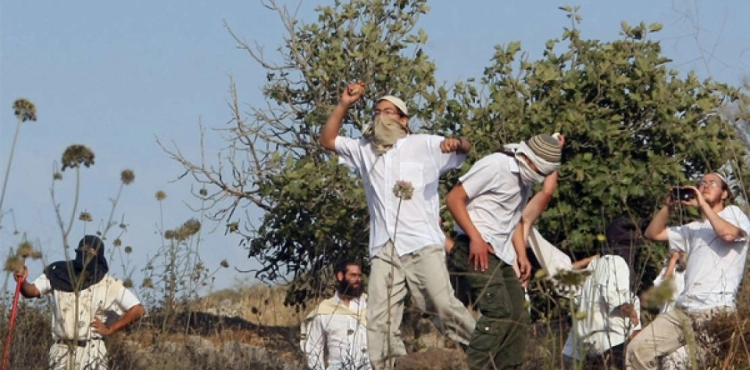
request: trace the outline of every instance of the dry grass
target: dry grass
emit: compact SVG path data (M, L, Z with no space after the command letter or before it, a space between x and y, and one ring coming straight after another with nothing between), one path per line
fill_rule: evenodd
M126 331L107 339L113 370L156 369L162 370L183 369L304 369L304 360L298 348L299 338L299 323L305 313L283 305L285 294L284 287L270 287L257 285L225 290L214 293L201 301L179 307L178 314L171 318L166 332L162 331L163 313L152 309L148 316ZM465 354L452 343L440 336L429 321L414 309L407 309L403 324L403 336L410 354L399 360L397 368L402 370L433 369L466 370ZM707 357L705 368L720 369L750 369L750 352L747 347L750 340L750 280L747 274L738 299L738 313L717 318L700 330L717 339ZM45 369L47 351L51 343L48 307L40 301L22 301L13 344L12 369ZM530 328L524 369L533 370L562 369L563 365L560 353L567 334L568 324L565 320L539 321ZM223 316L210 313L218 306L239 314ZM589 362L581 370L603 368L601 363ZM7 331L7 316L3 316L0 326L3 334ZM315 306L312 301L307 310Z
M242 286L234 288L221 290L213 293L200 302L201 310L206 312L219 313L225 316L236 316L256 325L288 327L300 325L306 313L303 309L283 305L286 295L286 286L281 285L271 286L257 284L250 286ZM321 299L308 303L308 310L318 304Z

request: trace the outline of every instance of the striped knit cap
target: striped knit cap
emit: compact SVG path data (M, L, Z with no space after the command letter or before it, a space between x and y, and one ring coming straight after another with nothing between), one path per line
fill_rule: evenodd
M550 135L546 134L540 134L533 137L526 142L530 149L541 159L547 162L554 163L559 163L561 156L561 148L557 139Z

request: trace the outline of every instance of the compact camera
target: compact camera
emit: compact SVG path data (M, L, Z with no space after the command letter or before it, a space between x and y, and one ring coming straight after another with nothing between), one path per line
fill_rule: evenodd
M678 201L688 201L695 198L696 195L693 189L682 187L676 187L672 189L671 196L672 199Z

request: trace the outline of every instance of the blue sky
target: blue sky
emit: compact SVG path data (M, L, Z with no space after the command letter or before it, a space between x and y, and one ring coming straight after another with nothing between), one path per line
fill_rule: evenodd
M11 107L14 100L23 96L36 103L39 120L22 127L3 210L13 209L16 227L10 215L4 218L0 235L2 252L19 241L14 228L39 242L50 262L63 256L50 193L53 161L58 161L68 144L87 144L96 154L96 165L82 171L82 194L79 209L89 211L96 221L108 217L109 199L116 194L121 169L132 168L137 178L124 192L117 214L125 214L129 229L122 242L134 246L135 282L140 282L138 271L148 253L153 255L161 242L156 234L160 210L153 194L160 189L169 194L164 203L164 224L169 229L197 216L184 203L192 203L189 181L172 182L182 171L156 144L155 137L177 144L186 155L198 160L199 121L209 128L222 127L232 118L228 108L230 75L234 76L242 103L259 106L263 103L260 89L265 79L265 71L237 46L224 27L225 20L239 36L266 46L270 54L283 42L284 30L277 16L256 0L85 2L20 1L1 0L0 13L0 167L4 173L15 125ZM558 37L569 22L557 7L564 5L580 5L582 36L604 40L619 38L620 22L661 22L665 27L655 38L662 41L664 54L674 60L673 67L685 72L695 68L699 75L738 85L750 71L750 4L747 0L701 1L618 1L592 0L572 2L534 1L439 1L428 3L432 10L419 21L429 36L426 52L438 63L438 80L449 82L479 76L493 54L493 46L519 40L532 59L540 56L545 40ZM211 269L227 258L233 268L218 272L215 287L224 288L252 277L234 272L234 267L245 269L257 266L237 244L237 238L223 236L223 228L207 224L201 255ZM307 23L317 20L313 8L333 1L280 2L299 10L298 17ZM65 172L65 181L56 189L64 214L70 214L73 173ZM210 129L207 134L207 152L221 148L222 143ZM75 243L84 231L78 222L71 238ZM40 274L42 265L30 262L31 276Z

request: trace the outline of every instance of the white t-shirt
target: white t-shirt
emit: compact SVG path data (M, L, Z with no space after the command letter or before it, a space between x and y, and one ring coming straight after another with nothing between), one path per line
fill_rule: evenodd
M439 225L439 196L438 191L439 177L448 171L459 167L466 158L466 154L450 153L442 153L439 147L444 137L433 135L412 134L398 140L391 149L382 155L377 155L371 142L366 139L355 139L339 136L335 139L335 148L339 158L339 162L358 171L363 180L370 219L370 258L375 257L380 249L389 239L393 241L397 252L401 256L415 252L427 246L443 247L446 238ZM414 188L412 199L402 200L394 194L393 189L398 181L409 181Z
M493 247L498 258L512 266L515 258L515 251L512 245L512 235L521 218L523 210L527 202L532 190L530 186L526 186L521 182L517 160L513 157L500 153L493 153L477 161L466 174L461 177L460 181L468 197L466 207L471 220L486 242ZM460 234L466 234L456 223L455 231Z
M53 298L51 301L53 310L52 333L54 339L83 340L102 337L92 331L91 324L96 317L105 323L108 313L113 312L124 312L141 303L138 298L118 280L108 275L96 284L80 291L78 302L78 330L76 330L76 302L75 293L53 290L49 279L43 274L33 282L42 295L52 293Z
M742 278L748 250L747 237L733 242L726 242L719 238L708 220L690 222L685 225L667 228L668 237L671 249L688 253L688 260L685 272L685 289L676 301L676 306L688 311L697 311L720 307L734 308L736 293ZM746 236L750 234L750 220L738 207L732 205L717 213L720 217L742 230Z
M580 304L577 311L586 317L576 319L563 349L564 355L577 359L582 359L587 355L597 355L625 342L632 331L641 329L640 320L640 300L630 291L630 270L625 260L619 256L611 255L605 255L590 262L587 269L591 274L584 283L581 291ZM638 314L639 322L638 326L633 326L629 317L623 317L617 308L626 303L630 303Z

